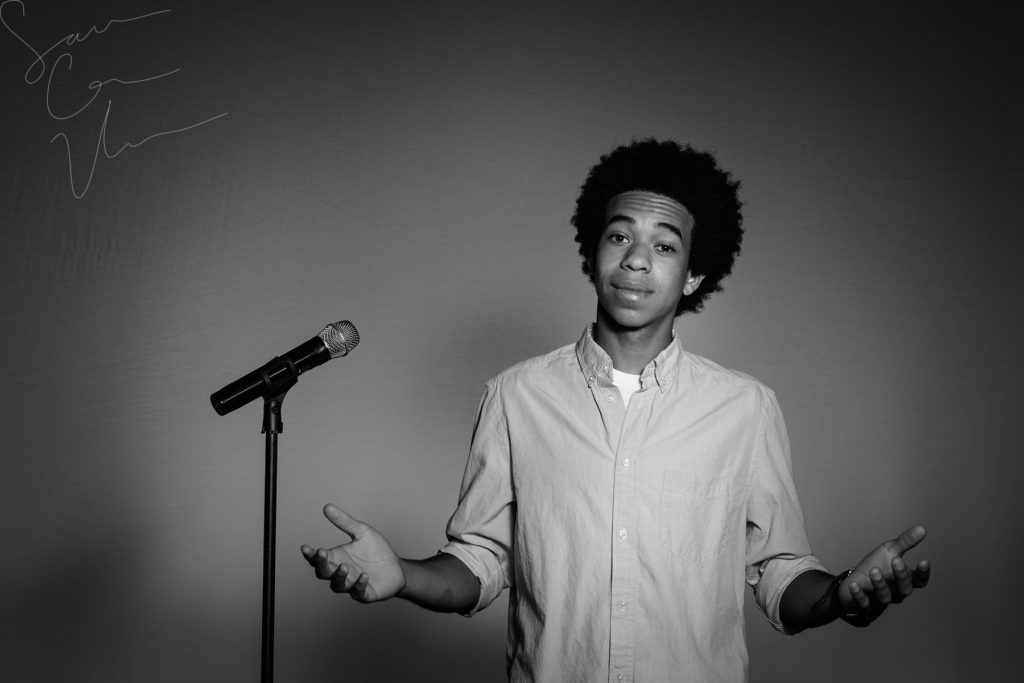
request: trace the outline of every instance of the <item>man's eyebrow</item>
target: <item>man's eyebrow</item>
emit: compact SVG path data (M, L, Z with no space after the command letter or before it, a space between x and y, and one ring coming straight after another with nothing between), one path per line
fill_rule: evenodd
M683 242L683 236L679 228L674 225L669 223L660 222L656 225L670 231L676 235Z
M631 225L636 225L636 221L631 217L620 214L615 214L608 219L607 226L617 222L625 222ZM680 229L671 223L661 222L656 222L657 226L670 231L676 235L683 242L683 236Z

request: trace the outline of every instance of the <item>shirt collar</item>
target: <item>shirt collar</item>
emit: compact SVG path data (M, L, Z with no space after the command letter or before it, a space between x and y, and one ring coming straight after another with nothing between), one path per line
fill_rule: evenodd
M590 324L584 331L576 346L576 354L582 373L590 387L600 378L608 384L612 383L612 359L593 339L593 324ZM645 383L653 377L663 394L676 378L684 354L681 344L673 328L671 342L641 372L641 382Z

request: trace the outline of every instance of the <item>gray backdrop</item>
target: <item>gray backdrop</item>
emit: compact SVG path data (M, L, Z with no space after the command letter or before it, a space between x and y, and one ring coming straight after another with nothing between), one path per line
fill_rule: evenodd
M999 680L1017 663L1020 524L1015 420L1021 406L1019 189L1022 183L1020 13L978 2L957 11L902 4L709 4L254 2L50 2L4 2L0 36L3 374L0 600L0 678L6 681L249 681L259 673L263 455L258 403L221 419L208 404L209 393L342 317L356 322L364 341L353 354L304 377L285 403L279 486L277 676L282 681L500 681L504 674L505 599L473 619L428 613L403 602L360 606L314 580L297 547L340 541L319 510L330 500L380 528L407 557L433 554L455 503L476 405L485 380L514 362L575 340L594 314L594 296L580 270L568 216L587 168L614 145L647 135L680 139L714 152L743 182L747 236L735 274L703 313L676 322L687 348L762 379L778 392L790 426L796 475L815 552L836 572L912 523L925 522L931 535L912 557L933 560L933 586L865 631L838 624L792 638L777 635L754 610L747 613L752 681Z

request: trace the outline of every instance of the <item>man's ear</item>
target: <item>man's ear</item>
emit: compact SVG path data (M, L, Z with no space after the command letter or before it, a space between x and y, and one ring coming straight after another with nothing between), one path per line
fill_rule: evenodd
M700 285L704 278L704 275L700 274L694 274L688 271L687 275L687 279L684 285L683 294L688 296L695 292Z

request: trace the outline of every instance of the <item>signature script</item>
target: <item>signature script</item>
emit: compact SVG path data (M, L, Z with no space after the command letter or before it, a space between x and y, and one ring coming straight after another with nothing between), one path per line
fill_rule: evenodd
M172 10L160 10L133 17L109 20L101 26L93 25L84 34L79 32L68 34L40 52L11 27L7 20L6 13L10 6L20 7L22 19L26 16L25 7L23 0L4 0L0 5L0 21L5 29L34 54L34 59L25 72L23 81L32 86L46 78L45 99L46 112L54 121L68 121L90 108L109 84L127 86L150 82L171 76L181 70L176 69L152 76L128 80L117 78L93 81L86 86L92 94L82 106L71 112L56 112L51 97L54 86L54 74L60 65L70 72L73 67L73 56L69 49L93 37L104 34L113 26L135 22L168 13ZM61 139L67 152L69 177L72 193L77 200L84 197L92 183L100 153L108 160L114 159L127 149L139 147L153 139L190 130L227 115L227 111L184 127L157 132L138 141L125 143L112 152L107 143L107 131L113 100L108 98L92 160L83 187L78 191L75 181L74 165L71 156L71 144L67 134L60 131L50 140L51 144ZM57 53L56 59L48 61L51 56Z

